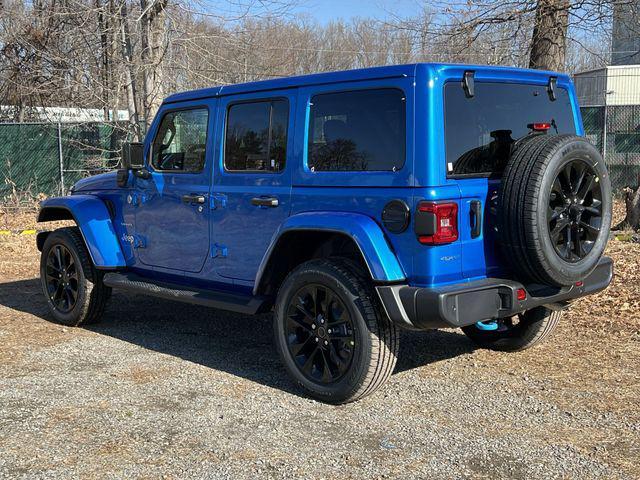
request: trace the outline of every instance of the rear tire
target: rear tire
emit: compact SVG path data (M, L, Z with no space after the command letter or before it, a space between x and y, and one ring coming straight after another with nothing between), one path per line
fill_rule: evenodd
M55 230L47 236L42 249L40 269L41 283L51 314L58 323L69 326L76 326L97 323L101 318L111 293L111 288L105 286L102 280L103 274L95 269L78 227L68 227Z
M562 286L570 285L588 276L595 268L607 244L611 222L611 184L604 162L598 150L584 138L573 135L542 135L533 135L519 142L503 174L498 205L500 239L505 255L517 277L534 283Z
M395 366L399 341L396 327L379 308L377 298L369 280L365 278L356 265L345 259L319 259L303 263L288 275L280 288L276 302L274 320L274 334L276 347L287 370L293 380L313 397L325 402L337 404L355 401L375 391L389 378Z
M545 307L538 307L516 316L519 323L509 325L511 319L502 319L498 321L499 329L494 331L486 331L479 329L475 324L462 328L463 332L479 347L500 351L520 351L530 348L546 339L556 328L562 315L562 311L553 311Z

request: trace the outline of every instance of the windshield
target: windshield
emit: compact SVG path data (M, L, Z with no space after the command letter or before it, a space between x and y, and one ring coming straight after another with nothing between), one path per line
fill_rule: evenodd
M535 123L549 123L550 127L546 134L576 133L573 112L568 92L562 88L556 88L556 101L551 101L546 86L500 83L475 82L475 97L467 98L459 82L450 82L444 86L445 132L447 171L449 176L467 175L480 176L497 175L501 174L508 160L513 142L531 133L531 125Z

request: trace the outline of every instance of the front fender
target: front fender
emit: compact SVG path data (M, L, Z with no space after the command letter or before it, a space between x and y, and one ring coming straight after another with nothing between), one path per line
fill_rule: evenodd
M405 274L379 225L371 218L363 214L343 212L307 212L291 216L284 222L273 237L269 247L262 260L256 276L255 286L258 286L272 253L283 234L293 231L325 231L345 234L354 240L363 256L373 280L384 282L400 282L406 279Z
M79 227L94 265L98 268L114 268L127 266L107 207L101 199L93 195L72 195L70 196L49 198L41 202L38 217L38 222L73 219Z

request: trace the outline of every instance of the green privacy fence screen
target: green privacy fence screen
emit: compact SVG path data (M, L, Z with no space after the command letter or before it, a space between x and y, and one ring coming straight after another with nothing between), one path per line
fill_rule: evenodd
M131 125L125 122L115 123L82 123L0 124L0 202L6 203L22 196L33 198L40 194L57 195L68 190L70 186L80 178L117 168L121 143L128 138ZM585 107L581 109L586 135L602 152L610 171L614 190L627 186L637 186L640 173L640 106L609 106L605 107Z
M0 199L5 201L18 195L27 194L33 197L40 194L57 195L66 190L80 178L116 168L119 161L121 143L127 139L127 123L48 123L44 124L0 124Z

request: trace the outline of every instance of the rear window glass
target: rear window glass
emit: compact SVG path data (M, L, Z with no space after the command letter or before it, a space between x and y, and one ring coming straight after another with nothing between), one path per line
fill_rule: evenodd
M315 171L394 171L403 167L405 160L406 138L406 101L404 93L397 89L376 89L322 94L312 97L310 111L308 158L308 166Z
M529 125L535 123L550 123L551 127L547 134L576 133L572 108L567 90L557 87L555 101L550 100L546 86L498 83L475 83L475 97L467 98L459 82L446 83L444 88L445 130L447 171L449 176L466 175L483 175L501 174L508 160L512 143L530 133Z

